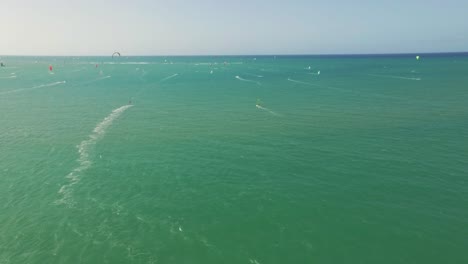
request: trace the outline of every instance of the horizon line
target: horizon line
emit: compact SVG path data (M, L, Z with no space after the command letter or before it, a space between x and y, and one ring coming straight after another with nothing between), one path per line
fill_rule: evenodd
M440 51L438 52L408 52L372 53L324 53L320 54L318 53L314 54L310 53L309 54L305 53L278 54L194 54L174 55L176 54L168 55L157 54L134 55L122 55L122 57L235 57L239 56L244 57L258 56L258 57L281 56L373 56L404 55L425 55L448 54L468 54L468 51ZM108 53L110 54L88 55L54 55L50 54L46 55L24 55L19 54L7 55L0 55L0 59L2 57L106 57L113 52Z

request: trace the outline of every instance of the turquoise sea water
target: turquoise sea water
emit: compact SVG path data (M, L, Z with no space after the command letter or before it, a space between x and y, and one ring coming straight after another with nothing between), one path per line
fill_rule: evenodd
M0 69L0 263L236 263L257 264L292 263L468 263L468 56L461 54L446 55L422 55L418 62L414 56L287 57L283 56L231 57L2 57L6 66Z

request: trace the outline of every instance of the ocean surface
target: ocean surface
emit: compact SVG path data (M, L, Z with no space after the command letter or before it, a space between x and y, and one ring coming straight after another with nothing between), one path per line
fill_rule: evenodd
M1 57L6 66L0 69L0 263L195 263L269 264L298 263L468 263L468 54L420 54L419 61L412 55L374 56L113 57Z

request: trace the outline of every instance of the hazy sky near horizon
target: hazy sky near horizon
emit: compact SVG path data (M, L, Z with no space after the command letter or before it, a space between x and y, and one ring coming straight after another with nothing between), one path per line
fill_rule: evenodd
M64 0L0 0L0 55L107 55L117 50L127 55L171 55L258 54L334 54L357 53L445 52L468 50L468 1L464 0L409 0L355 1L333 0L325 1L303 0L278 1L274 0L229 1L203 0L196 1L170 0L105 0L101 1L91 0L70 1Z

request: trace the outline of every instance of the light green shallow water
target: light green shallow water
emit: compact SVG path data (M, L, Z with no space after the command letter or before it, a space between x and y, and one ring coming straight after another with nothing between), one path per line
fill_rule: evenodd
M2 58L8 67L0 68L0 263L235 263L258 264L287 263L468 263L468 102L468 56L423 56L419 62L412 56L390 57L276 57L126 57L116 58L14 57ZM54 65L54 74L47 73L49 64Z

